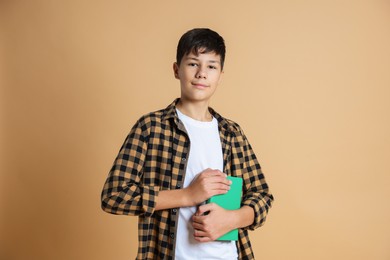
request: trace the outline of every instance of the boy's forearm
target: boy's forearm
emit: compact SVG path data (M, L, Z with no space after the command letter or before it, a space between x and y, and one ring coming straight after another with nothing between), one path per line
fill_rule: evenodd
M156 198L156 205L155 210L161 210L182 207L187 207L199 205L205 201L209 198L215 195L222 194L226 193L229 189L231 182L226 178L226 174L218 170L207 168L196 176L189 186L183 189L171 190L161 190Z
M160 210L184 207L194 206L192 200L191 200L187 189L178 189L176 190L161 190L156 198L156 203L155 210Z
M249 206L243 205L240 209L232 211L230 211L232 215L234 221L233 222L234 228L244 228L250 225L254 222L254 213L253 209Z

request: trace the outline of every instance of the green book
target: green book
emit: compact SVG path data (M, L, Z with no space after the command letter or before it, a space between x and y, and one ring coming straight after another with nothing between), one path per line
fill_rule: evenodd
M242 189L242 185L243 181L242 178L230 176L226 177L233 182L232 183L230 187L230 189L227 193L219 195L216 195L207 200L207 203L215 203L222 207L223 208L229 210L235 210L240 208L241 204ZM238 229L234 229L217 239L218 240L222 241L231 240L238 240Z

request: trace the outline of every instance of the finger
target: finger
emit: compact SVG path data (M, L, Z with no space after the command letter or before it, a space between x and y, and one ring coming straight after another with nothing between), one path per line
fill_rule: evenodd
M227 174L224 173L219 170L215 169L213 170L212 171L212 176L218 176L223 178L227 178Z
M229 190L229 188L225 189L215 189L212 191L212 195L210 196L221 195L226 194Z
M222 182L216 182L211 185L212 189L221 190L228 190L230 189L230 185Z
M220 194L223 194L229 191L230 190L230 186L222 183L213 183L209 185L208 188L207 188L210 193L212 193L212 197L214 195Z
M204 237L194 236L194 239L199 242L207 242L214 241L208 237Z
M201 223L203 223L202 218L202 216L200 215L193 215L192 219L193 223L203 224Z
M208 235L208 233L204 231L196 229L194 231L194 237L207 237Z
M214 203L210 203L206 204L199 206L197 211L196 213L200 216L196 218L201 218L198 220L203 220L204 218L204 216L201 216L206 212L211 211L215 208L216 204Z
M199 172L201 173L197 175L200 175L209 176L213 174L214 170L210 168L208 168L206 169L201 172Z
M228 179L227 178L222 172L222 175L215 175L209 176L211 182L216 183L220 183L231 186L232 181Z
M201 173L202 174L203 174L208 177L213 176L227 177L227 175L219 170L217 169L212 169L208 168Z
M196 222L192 222L192 228L193 226L194 230L205 231L204 228L205 227L201 224Z

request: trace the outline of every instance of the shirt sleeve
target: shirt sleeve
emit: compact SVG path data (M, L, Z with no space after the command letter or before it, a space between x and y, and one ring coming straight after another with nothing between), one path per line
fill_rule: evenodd
M142 182L143 167L147 151L147 139L142 128L142 124L138 121L131 130L120 150L118 155L115 160L104 185L101 195L101 206L104 211L112 214L123 215L141 215L150 216L154 212L155 206L155 199L158 194L158 187L152 186L145 186Z
M240 138L242 143L241 147L242 151L242 163L241 165L243 173L243 177L244 185L243 194L242 205L250 206L254 211L254 222L250 225L243 229L248 229L253 230L261 226L265 223L266 217L274 199L272 194L270 192L260 165L252 148L248 140L241 129L240 130L241 135Z

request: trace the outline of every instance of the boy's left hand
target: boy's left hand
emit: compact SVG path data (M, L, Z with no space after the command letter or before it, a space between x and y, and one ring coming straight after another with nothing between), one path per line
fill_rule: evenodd
M210 204L200 205L197 211L192 218L192 225L194 229L194 237L196 241L202 242L206 242L213 241L220 237L231 230L235 228L233 224L234 222L234 211L226 210L214 203L208 203ZM208 215L204 215L205 212Z

